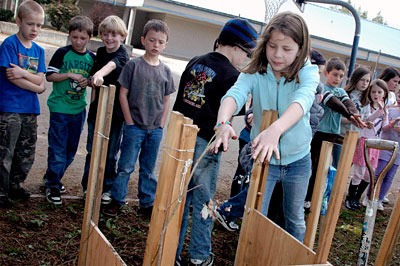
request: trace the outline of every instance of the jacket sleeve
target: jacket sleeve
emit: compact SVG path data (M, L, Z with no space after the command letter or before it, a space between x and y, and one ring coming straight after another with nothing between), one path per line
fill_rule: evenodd
M343 103L346 107L348 111L351 114L349 115L359 114L358 110L355 105L353 101L350 99L346 100L344 100Z
M323 96L323 98L322 103L334 111L341 114L342 115L348 119L350 119L351 114L348 110L348 109L342 101L341 101L335 96L333 94L329 92L325 92Z

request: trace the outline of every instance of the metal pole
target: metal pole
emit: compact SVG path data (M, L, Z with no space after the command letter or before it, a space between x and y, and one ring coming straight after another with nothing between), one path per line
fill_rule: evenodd
M131 6L130 11L128 26L128 34L126 38L125 43L127 45L131 45L132 38L133 34L133 31L135 22L136 12L136 8Z
M354 67L356 60L357 51L359 43L361 29L361 25L360 18L357 12L352 5L346 2L337 0L304 0L304 3L310 2L328 4L339 5L344 7L349 10L352 14L355 20L356 27L355 30L355 34L354 36L352 49L350 61L348 72L348 77L349 79L354 69Z

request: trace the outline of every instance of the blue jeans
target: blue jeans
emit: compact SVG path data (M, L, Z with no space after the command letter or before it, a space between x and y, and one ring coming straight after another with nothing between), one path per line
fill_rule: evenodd
M216 187L220 163L221 153L216 154L207 152L204 157L200 160L193 176L189 183L188 190L195 188L187 193L187 194L179 240L177 251L177 257L180 255L188 226L189 220L190 204L193 208L192 219L192 224L189 247L189 254L191 259L197 259L204 260L208 258L211 252L211 233L213 226L213 219L209 216L205 219L201 217L201 212L204 206L209 204L212 200L216 191ZM196 162L207 147L208 141L199 137L197 137L193 161Z
M50 112L50 125L48 135L48 167L44 178L46 181L46 187L53 187L61 189L61 180L66 170L73 161L78 148L81 132L82 132L86 115L86 110L83 110L81 113L72 115L73 114L67 114Z
M115 180L117 168L117 160L121 142L123 121L119 119L112 119L112 121L110 129L105 168L103 183L103 192L110 191L114 180ZM87 122L88 130L87 141L86 148L87 152L83 175L81 183L82 185L83 191L87 191L87 186L90 168L91 155L94 136L95 121L90 121L89 118Z
M145 208L153 206L157 184L157 180L154 174L154 170L157 159L159 147L163 133L163 129L159 128L150 130L145 130L133 125L123 125L123 136L121 146L121 151L120 158L118 162L118 168L117 175L113 183L111 191L112 198L118 202L121 205L125 204L125 201L128 190L128 185L131 173L134 172L137 159L139 156L139 174L138 191L139 205L141 208Z
M249 187L249 183L245 183L242 190L237 194L229 199L221 205L220 204L219 208L223 215L224 214L228 221L234 221L242 217L243 217L244 212L244 208L246 201Z
M271 197L273 191L276 183L280 181L282 183L283 191L283 210L285 221L285 230L298 240L302 242L304 238L306 226L305 227L304 212L304 200L307 192L308 184L311 173L311 158L309 154L303 158L288 165L274 165L270 164L269 167L267 181L262 203L262 208L261 212L267 217L267 214Z

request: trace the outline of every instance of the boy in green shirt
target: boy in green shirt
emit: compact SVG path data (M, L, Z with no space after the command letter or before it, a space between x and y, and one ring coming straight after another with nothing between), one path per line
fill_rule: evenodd
M48 82L53 82L53 90L49 97L47 102L50 112L50 124L48 136L48 167L44 177L46 190L46 198L48 202L58 206L62 204L60 192L62 187L61 180L66 170L73 160L77 150L86 115L86 87L88 84L88 78L94 62L94 54L86 48L93 31L93 23L88 17L82 16L77 16L72 18L69 24L69 38L72 44L58 49L53 56L48 66L46 78Z

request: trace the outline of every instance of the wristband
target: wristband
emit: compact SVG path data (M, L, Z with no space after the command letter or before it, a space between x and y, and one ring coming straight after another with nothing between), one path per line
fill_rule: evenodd
M221 125L226 124L231 126L232 124L230 121L226 120L227 121L218 122L215 127L215 128L219 128Z

